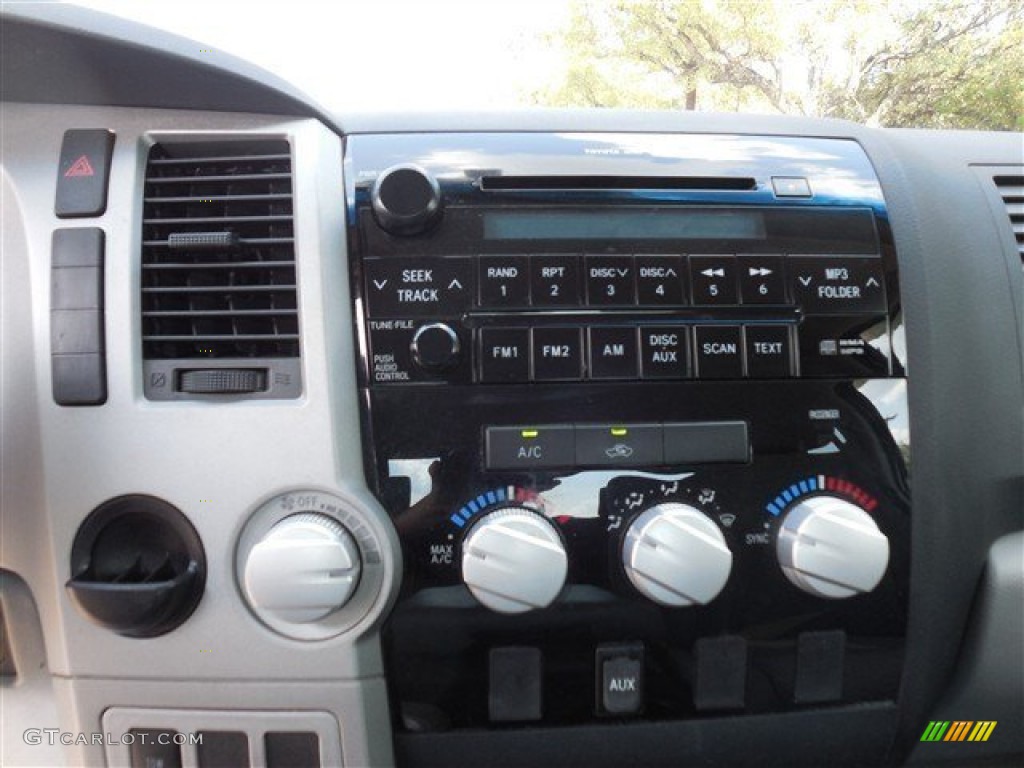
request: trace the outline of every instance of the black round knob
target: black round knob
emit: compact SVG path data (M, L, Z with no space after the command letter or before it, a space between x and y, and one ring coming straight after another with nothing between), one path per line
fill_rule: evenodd
M449 368L458 361L460 350L460 343L457 333L448 325L441 323L431 323L420 327L414 334L411 344L411 350L414 361L423 368L430 371L441 371Z
M441 213L441 192L437 180L423 169L412 165L399 165L384 170L374 183L371 193L371 203L374 214L381 227L392 234L405 236L423 233L436 223Z

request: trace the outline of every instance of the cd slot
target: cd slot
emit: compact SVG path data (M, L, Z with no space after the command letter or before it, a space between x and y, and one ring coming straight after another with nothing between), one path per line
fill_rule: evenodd
M481 191L602 190L670 190L725 191L754 191L757 186L754 178L746 177L673 177L627 176L552 175L548 176L482 176L479 182Z

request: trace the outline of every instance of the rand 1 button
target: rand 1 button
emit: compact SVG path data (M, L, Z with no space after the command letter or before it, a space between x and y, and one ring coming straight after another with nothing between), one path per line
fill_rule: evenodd
M879 257L843 256L839 257L788 257L787 264L795 300L807 315L847 314L884 312L886 308L883 265Z
M629 256L586 256L585 263L588 305L633 305L635 301L635 266L633 258Z
M520 307L529 305L530 283L529 267L526 256L485 256L480 258L478 265L479 285L479 304L484 307Z
M640 328L642 378L647 379L676 379L687 378L689 371L689 328L682 326L649 326Z
M690 256L690 276L694 305L730 305L738 303L737 282L737 262L734 256Z
M582 378L582 363L583 359L582 340L582 332L580 328L535 328L533 332L533 379L537 381L576 380Z
M372 318L434 317L444 315L456 315L469 308L474 290L474 264L472 259L464 257L427 258L411 257L392 258L368 258L363 261L366 282L365 287L368 304L368 316Z
M663 448L662 429L660 424L624 424L620 425L576 425L575 431L576 447L576 465L582 467L608 467L658 465L663 464Z
M752 378L782 378L792 375L790 330L788 326L780 325L747 325L744 330L747 367L747 375Z
M594 379L630 379L638 377L638 352L637 329L633 327L594 327L589 329L590 377Z
M480 330L480 364L481 380L488 383L524 383L529 380L530 362L530 352L529 329L521 328L488 328Z
M532 300L533 306L578 306L581 302L579 267L579 257L572 255L535 255L530 257Z
M784 304L786 300L785 295L785 280L782 256L745 256L739 258L739 277L742 302L746 304Z
M570 425L549 425L540 427L518 426L487 427L485 431L485 456L486 468L492 470L507 470L541 468L570 467L575 463L574 428Z
M686 275L684 258L680 256L648 256L638 255L635 260L636 266L638 301L641 306L678 305L687 303L685 285Z
M695 329L696 339L696 367L698 377L703 379L726 378L740 378L743 374L743 358L739 326L699 326Z

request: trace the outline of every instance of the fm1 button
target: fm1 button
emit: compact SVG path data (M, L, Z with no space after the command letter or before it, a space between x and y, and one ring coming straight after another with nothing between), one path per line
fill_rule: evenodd
M698 376L704 379L727 378L740 378L743 374L743 365L739 326L706 326L696 328L696 355Z
M596 649L597 691L597 712L602 715L621 716L637 714L642 711L644 698L644 649L642 644L637 643L601 645Z
M573 465L575 460L574 428L570 425L556 425L540 427L486 427L485 437L486 468L490 470L525 470L537 468L569 467Z
M484 382L499 382L524 383L529 380L530 356L529 329L482 329L480 333L481 353L481 377Z
M644 379L676 379L685 378L688 374L688 340L689 332L688 328L679 326L669 326L665 327L645 327L640 329L642 374Z

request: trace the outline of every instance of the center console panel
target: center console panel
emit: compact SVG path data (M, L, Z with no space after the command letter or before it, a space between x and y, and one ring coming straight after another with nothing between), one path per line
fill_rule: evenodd
M662 722L894 701L903 663L910 548L909 440L897 263L882 192L865 154L855 141L705 135L497 134L351 135L346 146L347 201L368 483L392 517L403 547L405 582L383 636L395 728L407 733L553 728L617 721Z

